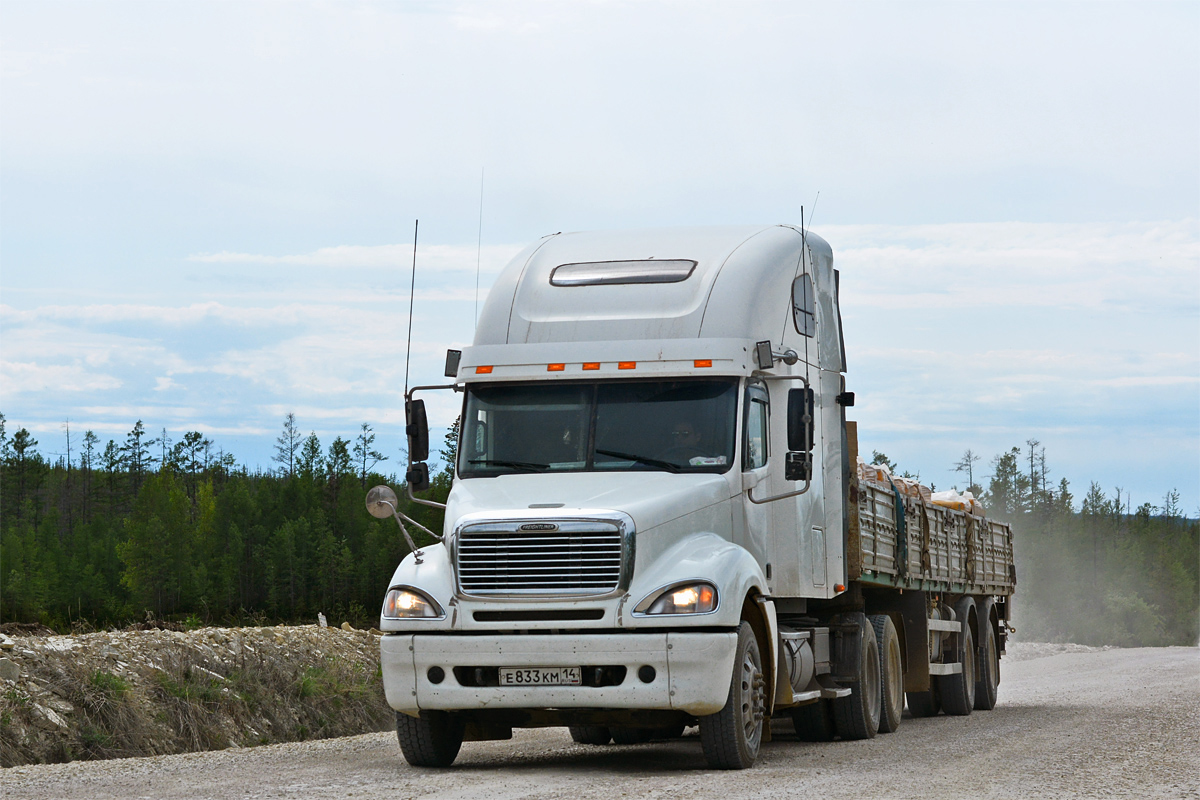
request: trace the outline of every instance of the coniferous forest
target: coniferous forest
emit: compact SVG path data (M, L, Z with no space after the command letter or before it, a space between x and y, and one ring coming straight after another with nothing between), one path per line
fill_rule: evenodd
M363 503L369 487L389 482L409 507L400 509L432 530L441 530L441 511L409 502L395 476L379 470L387 459L374 447L375 434L366 422L349 440L338 436L326 446L315 434L303 435L290 413L275 444L275 470L251 472L200 432L189 432L173 442L165 430L154 437L139 420L121 442L64 431L67 452L50 460L39 451L40 443L23 427L10 436L0 414L0 621L39 622L62 632L123 625L151 617L187 625L310 622L320 613L361 626L374 624L390 575L408 549L395 523L368 516ZM992 458L989 477L971 450L956 467L991 515L1014 524L1018 574L1015 622L1019 639L1136 646L1197 644L1200 601L1200 522L1183 514L1176 491L1165 491L1162 504L1132 507L1119 488L1109 495L1095 483L1078 499L1065 478L1051 486L1044 451L1033 441ZM428 499L445 499L452 475L445 467L432 478ZM456 425L446 436L441 463L452 463L457 437ZM419 547L430 539L413 529ZM875 452L875 463L891 463Z

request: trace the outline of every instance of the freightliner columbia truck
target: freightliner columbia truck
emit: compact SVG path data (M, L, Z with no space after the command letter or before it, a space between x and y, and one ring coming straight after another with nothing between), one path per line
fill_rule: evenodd
M801 740L862 739L897 729L906 700L912 715L965 714L994 707L1015 579L1010 528L974 512L931 503L925 493L902 491L885 472L859 478L855 422L847 422L846 360L831 247L794 225L552 234L525 249L501 272L482 309L473 346L447 353L447 385L415 387L406 396L410 497L428 486L428 425L422 396L434 390L462 393L460 443L439 542L408 555L393 573L382 611L381 672L403 755L414 766L449 766L465 741L511 738L513 727L567 726L576 742L600 745L678 736L697 725L705 759L712 768L745 769L789 719ZM384 485L368 495L371 513L395 517L413 546L393 492Z

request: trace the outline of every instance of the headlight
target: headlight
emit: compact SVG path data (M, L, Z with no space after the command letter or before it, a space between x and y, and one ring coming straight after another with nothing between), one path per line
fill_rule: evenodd
M393 588L388 591L383 606L382 616L387 619L438 618L443 617L444 613L438 605L421 593L407 589Z
M699 614L713 612L717 606L717 591L712 585L705 582L674 587L662 593L644 612L649 615L678 614Z

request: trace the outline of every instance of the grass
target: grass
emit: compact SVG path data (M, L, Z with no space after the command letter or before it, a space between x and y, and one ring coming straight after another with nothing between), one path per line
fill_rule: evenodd
M90 677L90 683L103 693L114 699L124 695L131 689L128 681L121 677L109 672L98 670Z
M237 653L198 647L187 641L164 640L153 655L153 663L116 674L100 664L70 655L52 658L42 678L50 691L72 704L74 712L65 715L71 725L70 733L56 732L53 737L38 730L30 698L13 687L0 696L0 762L5 766L27 763L167 754L356 734L389 729L395 717L384 701L379 665L371 650L331 655L328 645L318 643L319 657L307 639L277 641L265 636Z

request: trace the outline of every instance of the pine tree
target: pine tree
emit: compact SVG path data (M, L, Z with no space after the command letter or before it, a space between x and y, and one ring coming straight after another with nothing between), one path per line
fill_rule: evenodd
M368 471L383 461L388 460L386 456L372 448L376 436L368 423L364 422L361 426L359 434L356 438L353 449L354 459L359 468L360 483L365 489Z
M320 441L315 432L310 432L309 436L305 439L301 447L299 456L296 462L299 473L307 479L313 480L324 472L324 463L321 453L321 446Z
M135 493L140 489L145 474L153 464L153 458L150 454L150 448L158 440L146 440L145 435L145 429L142 421L138 420L132 430L127 434L126 443L121 449L124 463L126 467Z
M295 474L295 466L296 452L301 443L299 431L296 425L296 421L294 412L288 412L284 418L283 429L275 444L275 454L271 459L281 465L281 472L289 477Z

